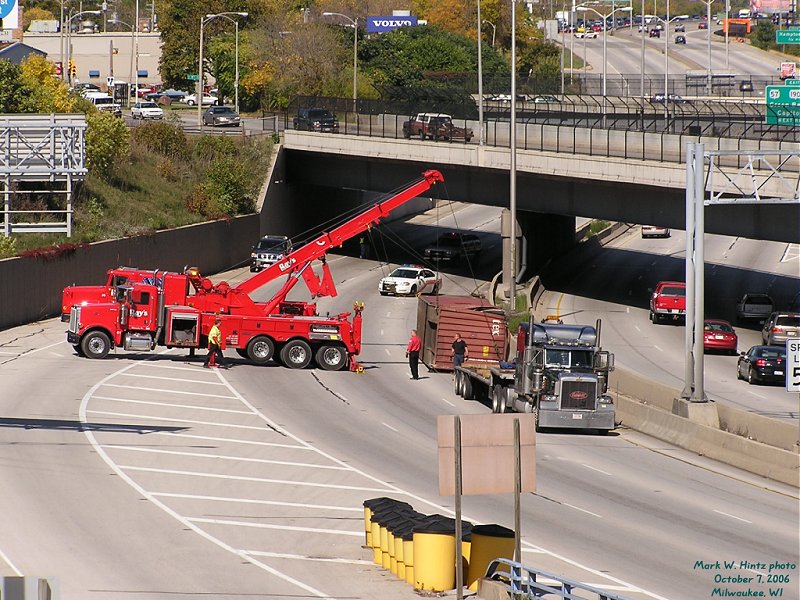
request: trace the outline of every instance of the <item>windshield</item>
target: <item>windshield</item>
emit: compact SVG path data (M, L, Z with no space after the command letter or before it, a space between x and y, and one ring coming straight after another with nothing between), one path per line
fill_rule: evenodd
M442 246L453 247L457 247L461 246L461 238L457 236L447 235L448 236L443 236L438 239L437 245Z
M259 251L265 252L267 251L277 253L285 253L287 249L288 241L280 239L273 239L263 240L263 239L258 242L257 249Z
M148 103L142 103L140 104L140 108L158 108L158 107L155 103L151 102L146 102Z
M546 349L545 361L547 366L556 366L566 368L577 368L581 367L592 368L592 352L588 350Z
M409 269L404 269L400 268L402 269L397 269L390 274L390 277L412 279L416 279L417 277L418 271Z

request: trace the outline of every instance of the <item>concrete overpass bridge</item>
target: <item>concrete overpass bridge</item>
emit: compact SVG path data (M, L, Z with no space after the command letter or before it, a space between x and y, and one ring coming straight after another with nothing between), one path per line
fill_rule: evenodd
M800 242L800 205L796 202L800 172L800 143L761 142L635 131L568 128L538 124L524 125L517 130L517 190L518 222L529 243L529 264L535 265L574 243L575 216L684 229L685 219L686 145L690 142L706 143L706 150L720 151L713 169L713 186L716 192L750 200L706 208L706 231L710 233L796 243ZM346 123L341 135L288 131L267 193L261 231L282 231L294 236L308 225L309 211L323 220L370 199L370 194L387 192L415 178L426 169L437 168L446 176L444 198L499 207L509 206L509 126L495 123L491 145L404 140L396 122L387 126L386 118L365 116L358 124ZM747 149L752 156L725 153ZM763 198L779 198L779 203L766 202Z

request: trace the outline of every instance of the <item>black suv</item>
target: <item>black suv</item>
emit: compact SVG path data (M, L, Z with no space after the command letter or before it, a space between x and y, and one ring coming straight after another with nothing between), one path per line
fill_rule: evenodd
M439 236L434 245L425 248L424 252L424 256L427 261L437 264L444 262L457 263L463 259L477 255L481 250L481 242L477 235L457 232L449 232Z
M293 118L293 126L295 130L338 133L339 131L339 124L334 114L325 109L315 108L300 108L296 117Z

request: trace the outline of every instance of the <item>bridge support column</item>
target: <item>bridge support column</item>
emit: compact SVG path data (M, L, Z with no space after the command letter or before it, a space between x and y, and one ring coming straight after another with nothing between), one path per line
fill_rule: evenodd
M569 250L575 243L575 217L559 215L525 212L517 212L517 251L518 257L516 261L518 282L526 281L535 275L548 260ZM510 211L504 209L502 217L501 231L503 246L503 282L510 281L509 265L510 239L511 226L510 221ZM508 286L504 285L504 296L508 298Z

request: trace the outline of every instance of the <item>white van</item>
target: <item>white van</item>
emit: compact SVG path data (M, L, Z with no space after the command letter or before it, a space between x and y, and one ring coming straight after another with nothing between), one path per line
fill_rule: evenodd
M121 117L122 115L122 108L120 104L115 102L113 97L108 94L101 92L86 92L84 95L85 98L94 104L97 109L102 112L108 112Z
M749 8L745 9L743 9L739 10L738 14L738 18L743 19L747 19L751 18L751 12Z

